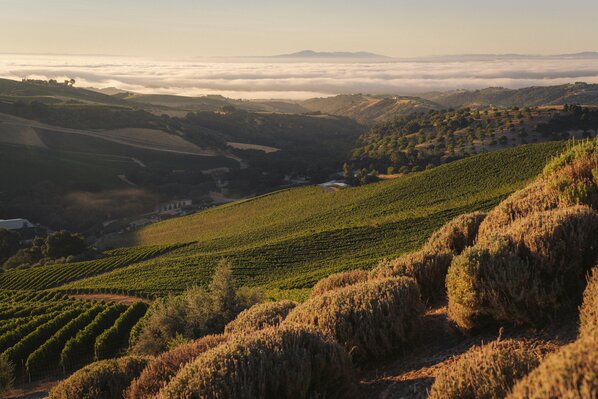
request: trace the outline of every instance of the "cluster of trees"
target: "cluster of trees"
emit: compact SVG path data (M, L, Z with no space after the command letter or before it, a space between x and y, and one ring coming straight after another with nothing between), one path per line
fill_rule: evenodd
M22 245L20 236L17 232L5 229L0 229L0 262L4 270L18 268L29 267L35 264L43 264L60 259L68 260L72 261L74 256L84 253L88 248L85 238L80 233L74 233L64 230L59 231L49 234L46 238L37 237L32 241L30 245Z
M576 105L570 105L566 104L563 109L564 112L556 115L547 122L539 124L534 129L545 137L556 138L560 138L560 135L570 130L583 130L585 137L592 137L598 129L598 109L592 109Z
M482 110L466 108L455 110L432 110L421 113L414 113L377 125L359 138L359 145L350 153L349 162L354 170L360 170L364 168L369 171L375 170L381 173L406 173L423 170L462 157L486 150L486 146L506 146L508 142L507 133L516 132L520 141L524 143L529 133L524 124L532 118L538 111L527 108L512 107L508 109L487 108Z
M258 290L246 288L238 288L233 277L231 264L225 260L221 260L217 266L212 280L207 288L197 286L190 288L180 295L168 297L154 302L148 313L141 323L140 332L132 334L135 338L131 348L134 353L154 355L185 342L199 338L206 335L223 332L226 324L232 320L242 311L263 300L263 294Z
M58 82L57 80L53 79L46 80L36 79L31 79L23 78L21 82L26 83L40 85L54 86L61 85L72 87L73 87L76 82L76 80L72 78L64 80L63 82Z
M346 184L353 186L358 186L367 184L379 181L378 172L374 169L369 171L365 168L360 169L354 172L350 167L348 163L343 164L343 176Z

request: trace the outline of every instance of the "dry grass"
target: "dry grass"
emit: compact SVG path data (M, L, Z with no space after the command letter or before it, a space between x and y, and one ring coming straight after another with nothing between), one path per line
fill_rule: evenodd
M598 397L598 339L582 339L563 347L557 352L546 357L537 368L516 384L511 395L507 396L510 399L537 399L554 398L577 399L592 399Z
M584 292L584 296L580 312L580 337L589 337L594 336L594 338L598 339L598 267L594 267L588 280L588 283Z
M369 273L362 270L353 270L355 271L344 272L333 274L319 281L313 288L311 293L311 297L321 295L329 291L348 286L361 282L367 281L369 277Z
M355 362L385 357L407 345L419 322L419 316L423 310L417 283L411 278L402 277L366 281L311 298L291 311L283 324L290 323L312 326L329 337L333 338L347 349Z
M159 397L163 399L202 398L237 399L270 398L350 398L355 396L354 374L349 357L341 346L320 334L295 326L268 328L251 335L243 335L202 355L178 373L176 377L161 392Z
M404 276L414 278L418 284L423 299L429 304L434 304L439 302L445 298L445 280L448 268L453 258L452 252L436 252L426 247L420 251L404 255L394 260L383 260L379 264L371 273L373 278L396 277Z
M517 380L525 376L540 363L545 348L542 348L531 342L520 340L507 340L503 341L496 341L486 345L474 347L454 361L449 363L436 374L436 378L430 392L429 399L475 399L479 398L496 399L504 398L511 389Z
M129 399L146 399L155 398L161 389L168 384L173 377L177 374L179 370L203 353L225 342L230 338L225 335L209 335L191 343L182 345L151 360L147 366L137 379L135 379L124 396Z
M282 301L259 304L255 305L250 308L243 311L232 321L225 326L225 333L233 335L250 333L261 330L266 327L271 327L279 325L285 319L288 314L296 305L296 303L288 300L282 300Z
M81 369L59 384L50 392L49 399L109 399L122 398L124 390L128 387L132 380L138 376L147 365L148 359L141 357L124 357L119 359L105 360L93 363Z
M596 258L598 246L594 239L598 234L598 215L588 207L579 206L536 213L509 226L503 235L486 238L453 260L447 275L447 289L449 301L449 316L462 330L483 326L489 319L517 324L537 325L553 318L565 309L570 309L580 300L585 274Z

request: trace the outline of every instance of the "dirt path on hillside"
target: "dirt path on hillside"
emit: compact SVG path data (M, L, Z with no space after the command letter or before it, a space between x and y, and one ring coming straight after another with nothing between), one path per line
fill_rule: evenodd
M382 399L399 398L425 399L434 381L436 372L440 369L447 366L475 345L483 344L496 340L499 336L499 328L493 328L469 337L461 334L452 327L447 317L447 307L443 307L429 310L423 318L421 331L418 336L417 342L403 353L384 362L378 362L373 366L362 371L360 377L360 385L365 397ZM560 346L575 340L577 332L577 319L561 320L559 325L549 326L541 330L509 328L503 330L502 338L527 338L543 340Z
M148 299L131 296L122 295L114 294L73 294L68 296L73 299L84 300L93 300L102 301L115 302L129 305L138 302L144 302L148 304L152 304L152 301Z
M198 147L194 150L180 150L152 144L145 144L128 140L121 137L103 134L103 131L86 130L60 127L5 114L0 113L0 123L7 125L12 125L20 127L24 127L41 129L63 133L81 135L100 139L136 148L187 155L206 156L217 156L221 155L226 156L215 151Z
M3 396L3 398L8 399L38 399L47 398L51 389L61 380L57 378L52 378L30 383L19 385L5 393L6 396Z

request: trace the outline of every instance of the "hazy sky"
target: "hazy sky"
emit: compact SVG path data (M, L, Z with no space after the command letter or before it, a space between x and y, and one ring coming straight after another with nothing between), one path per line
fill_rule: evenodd
M310 49L321 51L370 51L391 56L402 57L472 53L514 53L551 54L598 50L598 0L508 0L496 1L474 0L304 0L298 1L272 0L0 0L0 53L106 54L140 56L178 57L249 55L267 55Z

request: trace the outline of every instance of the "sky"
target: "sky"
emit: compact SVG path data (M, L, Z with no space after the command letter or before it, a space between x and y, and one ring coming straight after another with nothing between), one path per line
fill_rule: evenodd
M300 1L270 0L51 0L0 0L0 53L36 53L138 56L174 59L213 56L250 56L279 54L308 49L319 51L368 51L395 57L413 57L451 54L498 53L553 54L598 51L598 31L596 24L598 0L509 0L495 1L475 0L304 0Z

